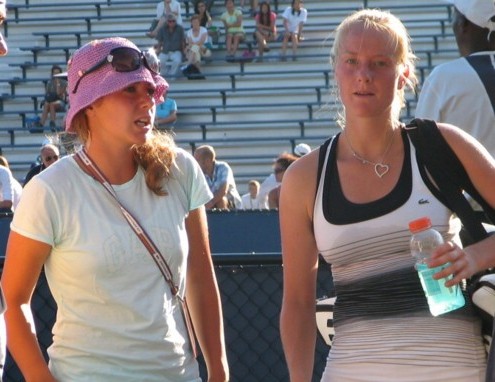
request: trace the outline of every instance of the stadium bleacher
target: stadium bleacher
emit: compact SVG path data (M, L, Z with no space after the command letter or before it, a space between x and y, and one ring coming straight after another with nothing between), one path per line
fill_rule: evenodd
M170 97L176 100L179 110L175 131L176 143L189 150L199 144L209 143L215 146L220 159L227 159L232 166L242 192L246 192L248 180L252 178L261 180L270 172L273 159L282 151L291 151L294 144L307 141L314 149L328 136L336 132L338 128L334 120L337 111L332 70L329 63L329 54L333 41L332 32L345 15L364 6L387 9L400 16L411 34L414 49L419 57L418 76L422 81L436 64L459 56L450 26L451 8L441 1L418 1L405 3L397 0L361 0L339 1L307 0L304 5L308 10L308 22L304 32L305 40L299 47L297 60L280 61L278 55L280 42L271 44L272 50L266 54L263 61L226 63L223 43L215 47L212 58L202 67L206 80L190 81L184 78L171 79ZM56 64L65 68L67 59L74 50L91 39L112 35L127 37L144 49L152 46L154 41L144 35L155 13L156 0L143 0L139 1L119 0L72 1L66 0L9 0L9 18L4 27L10 46L9 55L1 59L0 84L0 147L11 163L16 178L22 179L32 161L37 157L39 146L46 137L43 133L31 134L26 127L26 119L39 115L44 86L51 65ZM414 114L415 95L409 94L403 118L407 120ZM248 40L252 41L254 20L246 14L244 19ZM220 27L219 15L223 10L223 4L217 3L213 10L214 25ZM189 0L183 6L184 27L188 28L187 14L192 10ZM278 15L291 3L287 0L277 0ZM282 29L282 21L280 16L276 24ZM63 122L61 114L57 123Z

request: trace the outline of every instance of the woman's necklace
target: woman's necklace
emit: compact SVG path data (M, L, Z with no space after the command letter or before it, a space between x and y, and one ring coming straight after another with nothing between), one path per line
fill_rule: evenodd
M362 157L358 154L356 152L352 146L349 139L345 129L344 130L344 135L347 143L352 153L353 157L362 162L362 164L366 164L373 165L375 173L380 179L389 172L390 166L387 164L383 163L391 147L395 133L395 130L392 132L391 137L387 146L384 152L380 161L376 162L371 161Z

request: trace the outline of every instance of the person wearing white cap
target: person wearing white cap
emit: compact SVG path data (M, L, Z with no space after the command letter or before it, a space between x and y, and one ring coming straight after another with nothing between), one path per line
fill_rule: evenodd
M455 7L452 25L459 51L462 57L435 67L424 83L421 90L415 113L416 117L436 120L457 125L481 142L493 157L495 153L495 5L493 0L448 0Z
M296 157L301 157L311 152L311 149L309 145L305 143L300 143L296 145L294 149L294 155L298 156Z

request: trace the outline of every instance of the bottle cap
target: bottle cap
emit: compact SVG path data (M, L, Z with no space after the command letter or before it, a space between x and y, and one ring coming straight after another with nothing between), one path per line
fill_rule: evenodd
M431 221L429 217L423 217L409 222L409 230L414 233L431 227Z

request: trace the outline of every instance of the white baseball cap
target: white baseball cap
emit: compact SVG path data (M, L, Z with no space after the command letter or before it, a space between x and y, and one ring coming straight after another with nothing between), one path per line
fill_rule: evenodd
M457 10L461 13L471 22L483 28L487 28L490 32L495 30L495 22L490 19L495 16L495 4L494 0L447 0L447 2L454 5Z
M296 145L294 149L294 155L301 157L311 152L311 149L309 145L305 143L301 143L297 145Z

